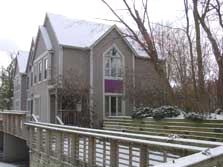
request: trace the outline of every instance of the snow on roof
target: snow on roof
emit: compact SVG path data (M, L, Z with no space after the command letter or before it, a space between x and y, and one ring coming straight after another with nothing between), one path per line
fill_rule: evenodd
M25 51L18 51L17 56L16 55L19 69L20 74L21 73L25 73L26 67L28 60L28 55L29 53Z
M69 46L81 47L86 48L91 46L92 45L104 34L113 26L111 25L105 25L105 24L88 21L82 20L71 19L61 15L51 14L53 13L47 13L47 15L54 29L56 36L58 40L59 44ZM130 38L125 37L131 46L136 52L139 56L148 57L146 53L140 46L137 42ZM123 29L119 29L123 32Z
M42 34L44 41L44 42L46 46L47 50L51 50L52 49L52 45L47 31L45 27L44 26L40 26L39 29Z
M56 36L58 40L59 44L63 45L81 47L89 47L107 31L111 26L99 23L92 22L88 21L71 19L64 16L48 13L47 15L54 29Z

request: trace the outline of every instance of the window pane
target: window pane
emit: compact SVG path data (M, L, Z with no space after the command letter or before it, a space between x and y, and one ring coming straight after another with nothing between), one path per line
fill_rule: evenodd
M48 59L45 59L44 62L44 79L47 79L47 75L48 65Z
M122 75L122 66L121 59L117 58L119 59L116 59L116 75L117 77L121 77Z
M111 58L111 75L112 77L116 77L116 59L115 58Z
M38 69L39 75L39 81L43 80L42 79L42 62L40 62L39 65L39 71Z
M105 96L105 115L106 117L109 116L109 96Z
M122 115L122 97L118 97L118 114L119 116Z
M109 68L110 70L109 58L106 57L105 60L105 76L110 76L109 70L110 72Z
M116 115L116 97L115 96L111 96L111 115L114 116Z

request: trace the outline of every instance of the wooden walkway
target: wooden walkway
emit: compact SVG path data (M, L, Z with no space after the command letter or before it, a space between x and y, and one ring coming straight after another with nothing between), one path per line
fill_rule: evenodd
M75 127L60 125L37 122L29 122L30 118L27 113L17 112L5 112L0 114L3 118L2 127L2 131L25 140L26 140L30 150L30 167L42 167L55 166L66 167L77 166L102 167L106 166L117 167L146 167L150 166L161 167L175 167L192 166L207 167L206 164L210 165L209 167L215 166L218 167L218 163L222 161L223 149L222 143L218 142L209 142L202 140L188 139L167 137L152 135L147 135L113 131ZM200 156L199 160L194 157Z

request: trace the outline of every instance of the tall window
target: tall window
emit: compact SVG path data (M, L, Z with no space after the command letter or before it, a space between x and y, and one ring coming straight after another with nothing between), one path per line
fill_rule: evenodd
M122 58L120 54L117 50L117 49L113 47L113 48L106 53L105 58L105 77L111 77L118 78L122 77L122 75L123 69L122 71L123 66L123 62Z
M34 83L38 82L37 81L37 75L38 71L37 66L36 64L34 67Z
M122 100L123 94L123 77L124 67L123 58L116 48L114 47L108 51L104 56L104 93L105 97L104 98L104 102L105 116L118 116L123 114L123 98Z
M30 85L33 86L33 69L32 67L30 75L30 81L31 79L30 83L31 81Z
M40 61L38 66L39 80L40 82L42 79L42 61Z
M47 79L48 65L48 59L46 59L48 58L44 59L44 79Z

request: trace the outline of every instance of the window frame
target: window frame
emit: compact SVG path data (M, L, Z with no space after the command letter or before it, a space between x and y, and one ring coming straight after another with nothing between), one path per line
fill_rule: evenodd
M105 90L105 80L123 80L123 79L125 75L125 58L121 51L119 49L116 44L114 44L106 50L103 54L103 72L102 76L103 94L103 118L104 118L108 117L106 116L105 101L106 100L105 97L108 96L117 96L122 97L121 104L122 115L125 115L126 103L125 99L123 98L125 95L125 86L123 83L123 92L121 93L106 93ZM106 59L106 57L110 57L106 55L112 48L115 48L119 54L122 62L121 65L122 71L122 75L121 77L117 77L107 76L105 74L105 69L106 63L105 65Z
M124 72L124 55L123 57L121 53L117 47L113 46L108 50L106 51L104 55L104 59L103 63L104 69L103 68L104 77L105 79L122 80L123 80ZM118 60L120 60L121 64L120 62L120 68L117 68L116 66L115 71L116 72L115 76L112 76L112 69L113 69L112 65L113 65L112 63L112 58L113 60L113 61ZM114 52L111 50L116 49L117 54L115 56L113 55L109 55L109 53ZM117 69L121 69L121 73L117 75ZM106 75L106 70L108 70L109 75ZM108 60L108 67L106 67L107 62ZM118 55L120 56L117 56Z
M43 80L47 80L48 78L48 58L44 58L43 61Z
M38 63L38 82L41 82L42 81L42 77L43 65L43 64L41 59Z

